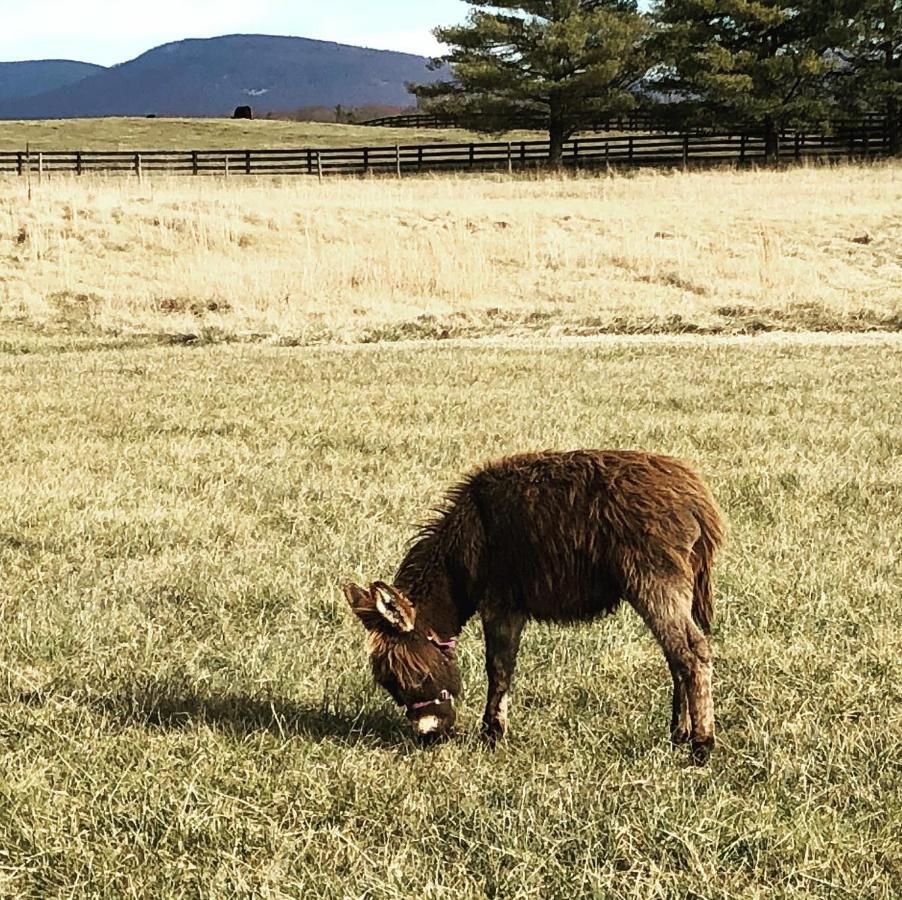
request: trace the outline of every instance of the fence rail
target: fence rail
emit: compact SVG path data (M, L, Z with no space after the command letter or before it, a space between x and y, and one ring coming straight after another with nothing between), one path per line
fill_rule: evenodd
M404 174L431 171L505 169L512 171L539 167L546 159L550 148L547 140L525 140L338 148L130 151L0 151L0 172L28 177L54 173L86 174L91 173L133 174L139 177L160 173L194 175L308 175L382 173ZM765 161L764 137L748 134L725 134L663 133L580 137L565 143L563 162L568 167L613 166L682 166L721 163L745 164ZM790 135L782 141L780 160L864 158L886 155L890 145L882 127L867 125L827 135Z
M648 111L638 111L626 115L607 117L587 122L580 129L585 132L642 131L667 130L668 126L663 119ZM405 128L438 129L463 127L454 117L422 113L410 113L377 118L358 123L363 126ZM548 124L543 118L525 118L517 123L517 128L524 130L545 130Z
M605 117L584 122L580 127L581 133L628 132L687 132L697 134L714 132L716 129L699 125L691 127L679 124L672 116L651 110L638 110L625 115ZM409 113L371 119L358 124L364 126L406 128L435 129L465 127L452 116L422 113ZM834 123L831 130L838 132L852 128L885 128L886 120L885 114L875 112L865 114L854 121L840 120ZM520 130L547 130L547 120L541 117L526 117L515 124ZM795 129L783 129L784 136L795 135Z

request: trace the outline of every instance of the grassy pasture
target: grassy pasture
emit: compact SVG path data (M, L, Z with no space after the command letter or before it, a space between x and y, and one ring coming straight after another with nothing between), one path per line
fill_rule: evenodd
M0 328L17 323L78 335L163 335L185 340L267 339L287 343L494 335L670 332L745 333L775 330L899 330L902 325L902 168L897 162L870 166L815 167L777 171L734 171L508 179L500 176L341 179L161 179L53 177L33 186L30 200L24 179L0 179Z
M34 151L70 150L235 149L263 149L309 147L340 147L430 143L447 143L486 140L487 136L461 129L418 129L375 127L313 122L298 122L262 119L253 121L210 118L156 118L116 117L78 119L6 121L0 123L0 150L23 150L28 143ZM516 131L505 135L503 140L517 140L541 137L537 132Z
M366 348L76 346L68 337L30 331L0 352L0 894L7 896L532 897L897 897L902 889L902 662L902 566L902 342L896 337L622 339L582 343L384 345ZM478 626L468 625L461 648L466 688L459 739L427 753L415 749L398 714L368 681L361 633L337 591L340 578L390 575L415 522L459 473L483 459L526 447L642 446L692 457L706 474L732 523L732 540L718 567L716 695L721 745L708 769L696 770L666 745L670 677L650 637L629 610L589 628L527 630L514 695L511 739L492 755L474 740L484 687Z

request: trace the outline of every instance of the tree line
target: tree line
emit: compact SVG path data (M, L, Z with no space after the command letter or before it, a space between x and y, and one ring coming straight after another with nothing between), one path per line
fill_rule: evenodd
M469 0L470 12L463 25L436 28L434 34L449 50L431 64L437 69L447 65L450 76L430 84L410 86L424 111L450 116L463 125L485 132L502 131L530 118L546 123L550 141L550 164L560 165L564 143L586 123L649 106L683 126L762 132L768 159L778 159L780 134L787 130L820 128L874 111L885 115L890 153L899 154L902 107L902 0L658 0L647 13L631 0Z

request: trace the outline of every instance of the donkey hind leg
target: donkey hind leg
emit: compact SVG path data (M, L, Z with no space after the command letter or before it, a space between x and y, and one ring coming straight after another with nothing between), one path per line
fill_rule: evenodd
M653 632L664 653L674 679L674 718L672 730L675 739L681 734L680 724L691 724L689 736L693 760L699 764L705 764L715 744L712 687L712 658L707 638L692 618L692 586L672 581L647 581L631 602ZM685 692L688 717L683 712L681 691Z
M676 665L668 660L673 683L673 690L671 724L671 740L674 746L688 743L691 737L692 725L689 710L687 688L679 669Z
M513 675L522 632L526 619L525 615L513 612L496 613L483 611L482 617L486 651L486 668L488 679L488 696L482 723L482 737L491 748L504 735L508 726L508 695Z

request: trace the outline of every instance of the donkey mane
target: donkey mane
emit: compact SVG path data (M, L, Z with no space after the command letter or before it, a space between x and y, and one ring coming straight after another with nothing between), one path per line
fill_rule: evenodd
M484 526L471 493L472 479L468 478L447 491L443 500L416 532L395 576L395 583L415 596L431 594L443 578L454 579L456 573L474 576L478 570L485 542ZM442 598L432 596L433 600L452 600L450 596Z

